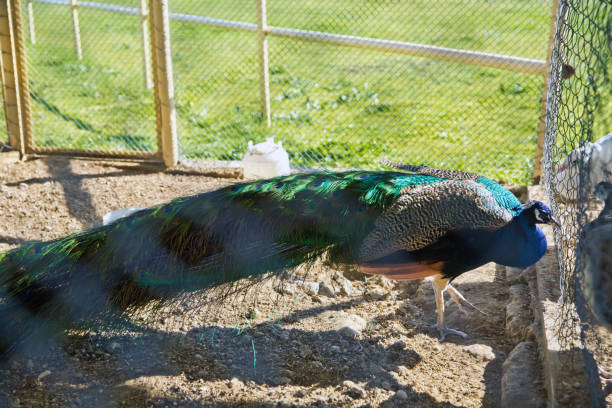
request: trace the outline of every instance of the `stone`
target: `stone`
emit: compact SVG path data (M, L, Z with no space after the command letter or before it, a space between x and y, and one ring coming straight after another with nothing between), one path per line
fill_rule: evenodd
M537 366L538 359L537 346L535 342L520 342L512 351L502 366L503 372L501 383L501 408L508 408L518 407L525 408L538 408L546 405L542 392L537 385L539 376Z
M472 355L476 357L480 358L485 361L490 361L495 359L495 354L493 350L490 346L482 344L474 344L463 347L463 350Z
M235 377L233 377L230 381L230 388L232 388L234 390L238 390L244 387L244 383L242 381Z
M342 384L343 386L346 390L346 394L353 398L353 399L364 398L366 394L365 390L358 385L353 382L349 380L345 380Z
M407 393L403 390L399 390L395 393L395 397L399 399L400 400L407 400L408 398L408 397Z
M312 296L315 296L319 294L320 286L319 282L303 282L303 284L302 284L304 292Z
M365 320L359 316L351 314L352 315L347 315L337 318L334 324L336 330L345 337L354 338L356 337L366 328L367 324Z
M320 283L319 287L319 291L318 294L322 296L330 297L331 298L335 297L335 293L333 289L331 287L324 283Z
M339 277L338 279L337 277L337 281L340 285L340 293L345 296L351 296L353 289L352 283L347 279L343 277Z
M291 295L295 294L296 290L296 286L294 283L288 282L282 282L279 288L278 288L281 294Z

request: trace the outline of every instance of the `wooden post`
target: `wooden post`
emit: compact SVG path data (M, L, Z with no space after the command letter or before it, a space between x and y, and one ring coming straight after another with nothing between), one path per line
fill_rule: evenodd
M28 11L28 24L29 28L30 40L31 44L35 44L36 43L35 34L34 17L33 10L33 1L29 0L27 5Z
M29 88L27 76L25 52L21 16L21 0L8 0L0 2L0 65L2 69L2 89L8 136L10 145L17 150L23 158L32 142L32 132L29 96Z
M146 89L151 89L153 86L150 65L151 61L150 60L149 37L147 23L148 16L149 14L147 9L146 0L140 0L139 4L139 8L141 31L142 53L144 80L144 85Z
M164 164L169 167L176 165L178 161L178 148L176 124L176 112L174 102L174 92L172 66L170 47L170 38L168 4L168 0L149 0L150 27L152 46L152 55L153 73L158 145L161 152Z
M546 123L546 109L548 89L548 84L550 76L550 67L551 59L554 43L555 33L556 29L557 15L559 11L559 0L554 0L553 3L551 23L546 63L546 69L544 77L544 84L541 95L540 118L537 136L537 148L536 152L534 174L533 178L534 184L538 184L540 182L542 175L542 163L545 133Z
M82 59L82 52L80 32L78 13L78 0L71 0L71 5L73 24L74 29L75 47L76 52L78 60Z
M257 0L257 24L259 59L260 83L260 96L262 113L265 124L269 127L271 124L270 99L269 78L268 46L266 32L267 28L266 7L266 0Z

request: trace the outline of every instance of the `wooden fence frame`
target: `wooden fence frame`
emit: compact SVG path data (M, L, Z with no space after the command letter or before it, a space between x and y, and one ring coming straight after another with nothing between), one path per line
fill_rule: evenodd
M9 134L20 134L26 144L21 149L25 153L57 153L77 155L123 157L162 160L168 167L178 162L178 146L172 77L172 62L170 56L169 19L210 26L257 33L261 108L265 124L269 127L271 123L267 36L272 36L398 53L446 61L494 68L543 76L547 81L550 61L550 50L546 61L503 55L395 41L280 27L268 26L266 18L266 0L256 0L257 24L176 13L169 13L167 0L149 0L149 12L145 6L146 0L140 0L139 8L135 8L77 0L36 0L41 3L69 6L72 11L76 55L80 59L82 55L77 6L139 16L142 35L144 85L147 89L153 84L156 112L158 152L153 153L64 149L36 147L32 142L30 122L22 124L28 131L9 130ZM543 88L534 176L537 181L540 177L543 142L543 129L547 83ZM15 113L11 110L15 105L18 112L23 107L18 103L26 103L28 108L24 115L29 118L29 101L13 101L11 97L11 82L2 88L8 96L7 125L11 114L11 127L15 125ZM28 13L31 42L35 40L32 0L28 0ZM554 24L559 0L553 0L553 9L550 33L554 33ZM27 74L23 66L23 76L16 79L27 87ZM21 23L19 18L12 25L19 24L18 29L13 31L21 37ZM8 0L16 9L20 9L20 0ZM148 16L151 33L146 33L146 20ZM22 37L21 48L16 50L17 54L24 53ZM148 56L148 42L150 38L152 55ZM11 144L18 141L13 137ZM148 62L151 58L152 68Z

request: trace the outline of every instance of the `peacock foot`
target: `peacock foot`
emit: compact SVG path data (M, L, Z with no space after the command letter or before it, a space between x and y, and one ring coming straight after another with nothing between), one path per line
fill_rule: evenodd
M445 341L447 335L454 335L462 337L463 339L467 339L469 336L465 333L459 330L445 327L441 328L440 328L437 324L433 326L437 329L440 334L440 339L438 339L442 342Z

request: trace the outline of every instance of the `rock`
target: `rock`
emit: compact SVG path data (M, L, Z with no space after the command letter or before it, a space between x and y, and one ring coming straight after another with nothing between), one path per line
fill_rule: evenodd
M337 319L334 323L335 328L338 332L344 336L351 338L355 338L365 329L367 325L366 321L362 318L356 315L347 315Z
M294 283L288 282L282 282L280 286L279 288L278 286L278 291L282 294L292 295L295 294L296 290L296 286Z
M244 383L242 381L235 377L233 377L230 381L230 388L232 388L234 390L239 390L244 387Z
M347 396L348 395L354 399L363 398L367 395L366 394L365 390L358 385L353 382L349 380L346 380L341 384L345 387Z
M351 282L347 279L343 277L339 277L341 278L337 278L337 281L340 285L340 293L345 296L349 296L351 295L353 291L353 287Z
M319 282L304 282L302 285L304 292L312 296L315 296L319 294L320 286Z
M343 336L349 338L356 338L361 333L359 332L353 328L348 326L345 326L338 330L339 333Z
M290 333L287 331L281 331L279 335L281 339L286 341L289 340L290 336Z
M490 361L495 359L495 354L493 350L490 346L482 344L474 344L463 347L463 350L476 357L478 357L485 361Z
M408 396L407 393L403 390L399 390L395 393L395 397L400 400L407 400Z
M288 385L292 383L292 380L290 378L286 377L282 376L284 377L280 377L278 381L280 385Z
M381 300L388 296L388 292L382 288L378 286L367 288L366 297L368 300L372 300L374 301Z
M382 388L388 391L392 390L392 384L387 381L383 381L381 385Z
M319 287L319 291L318 294L322 296L331 297L331 298L335 297L335 293L333 289L331 287L324 283L320 283Z
M395 341L392 345L391 343L390 348L398 350L402 350L406 347L406 343L402 340L397 340L399 341Z
M501 408L508 408L517 407L526 408L535 408L547 405L546 404L541 391L537 386L538 374L537 366L538 356L536 343L532 342L520 342L512 351L506 360L503 364L503 374L501 382Z

